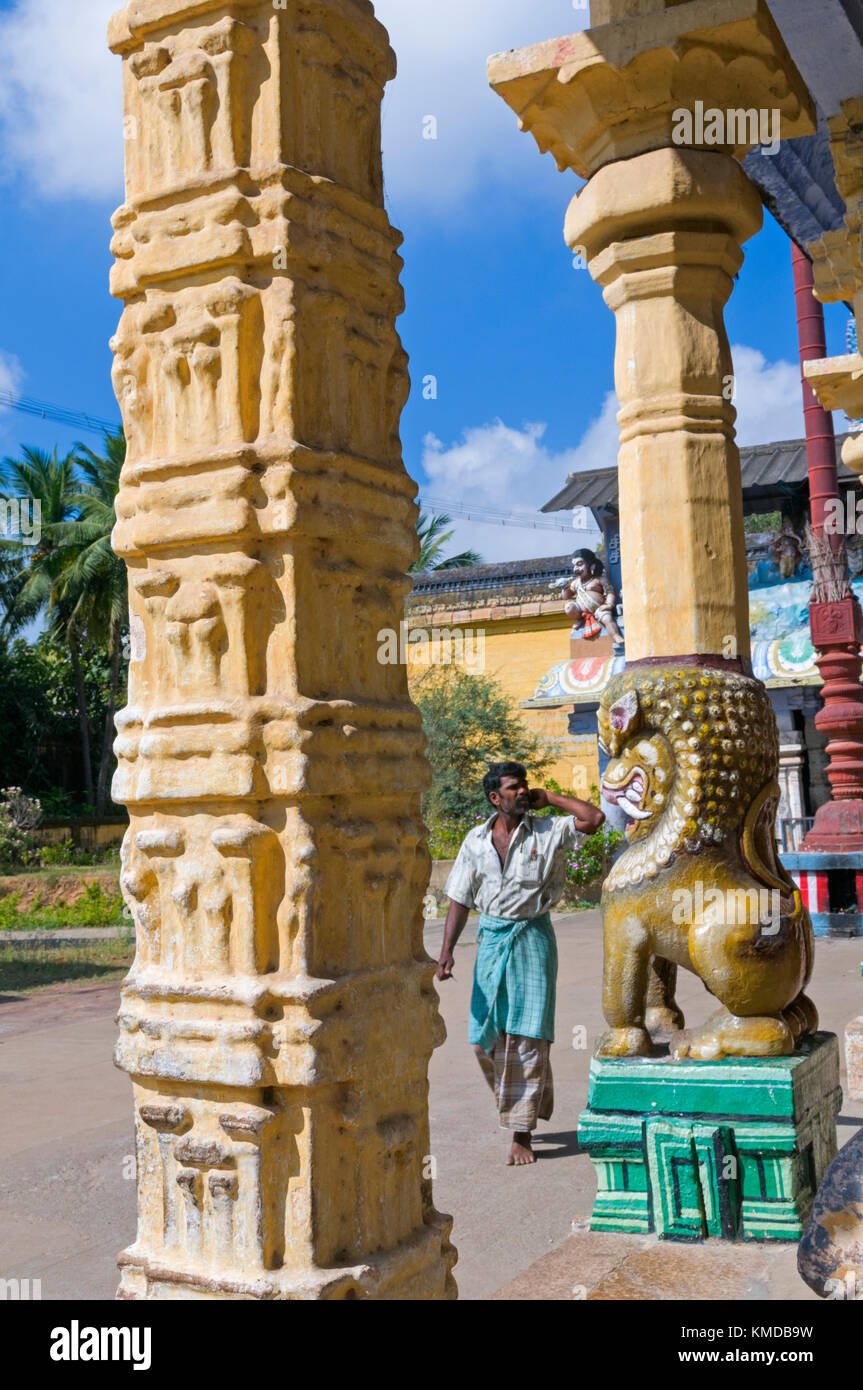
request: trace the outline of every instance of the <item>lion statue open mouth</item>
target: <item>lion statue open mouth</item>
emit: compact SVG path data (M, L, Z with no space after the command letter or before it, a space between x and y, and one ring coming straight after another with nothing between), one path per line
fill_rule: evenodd
M604 884L602 902L605 940L604 1009L609 1026L596 1049L600 1056L648 1055L657 1039L672 1034L671 1051L676 1057L769 1056L790 1054L801 1037L817 1028L816 1008L803 992L811 976L814 946L811 923L795 886L777 859L773 828L778 800L778 739L773 712L764 687L753 678L719 668L654 666L628 670L613 678L604 691L598 716L600 743L610 760L602 782L602 795L626 814L628 847L614 864ZM674 996L678 966L697 973L722 1006L702 1029L686 1032Z

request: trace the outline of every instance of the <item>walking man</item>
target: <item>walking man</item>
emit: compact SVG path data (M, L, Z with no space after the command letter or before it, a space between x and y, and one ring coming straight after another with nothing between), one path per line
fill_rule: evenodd
M526 769L516 762L492 764L483 780L483 789L494 811L490 819L467 834L444 889L450 901L436 978L447 981L453 973L453 951L472 907L480 912L477 953L472 992L469 1039L497 1102L501 1127L514 1133L507 1164L521 1166L535 1162L530 1138L538 1119L550 1119L554 1101L549 1051L554 1031L558 947L548 911L560 901L565 885L567 851L597 831L606 819L599 809L575 798L528 787ZM530 813L551 806L567 813L561 817L539 817Z

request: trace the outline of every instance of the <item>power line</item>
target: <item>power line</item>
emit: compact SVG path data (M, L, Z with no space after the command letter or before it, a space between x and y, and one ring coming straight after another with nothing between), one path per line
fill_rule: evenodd
M567 526L534 514L508 511L479 504L470 504L450 501L421 494L420 503L422 507L437 508L450 515L486 524L495 524L519 529L548 530L570 535L573 529L598 530L598 527L587 525L574 528L572 522ZM578 509L583 512L587 509Z
M0 407L4 407L47 420L72 426L82 430L100 435L117 432L121 427L118 421L108 421L89 414L70 410L58 406L17 395L0 389Z
M571 535L572 525L563 525L536 514L509 511L480 504L468 504L424 495L420 499L421 505L442 509L445 513L467 520L519 529L542 530ZM71 426L84 431L101 435L117 432L121 427L118 421L110 421L87 413L74 411L55 405L0 390L0 408L9 408L42 419ZM597 528L587 525L575 528L589 530Z

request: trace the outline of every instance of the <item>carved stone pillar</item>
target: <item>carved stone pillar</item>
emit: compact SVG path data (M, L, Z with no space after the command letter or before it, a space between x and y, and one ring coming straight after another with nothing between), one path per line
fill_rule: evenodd
M377 663L379 629L398 625L416 546L414 488L400 461L399 416L408 391L407 360L393 325L401 307L399 241L383 209L379 107L395 58L367 0L232 0L134 0L111 21L110 45L124 60L128 195L115 218L113 293L123 301L114 375L129 442L114 544L129 565L132 638L129 707L120 715L115 798L130 809L121 883L137 924L137 957L123 989L117 1062L135 1081L140 1227L122 1260L122 1298L437 1299L454 1296L449 1225L432 1207L427 1112L427 1061L443 1035L422 934L422 899L430 868L419 802L427 777L419 715L408 699L404 668Z
M786 826L787 843L782 847L792 850L797 850L803 837L806 813L803 778L804 758L803 735L795 728L793 711L785 706L778 709L774 705L779 735L779 770L778 777L780 793L776 827L777 841L782 844L782 826Z

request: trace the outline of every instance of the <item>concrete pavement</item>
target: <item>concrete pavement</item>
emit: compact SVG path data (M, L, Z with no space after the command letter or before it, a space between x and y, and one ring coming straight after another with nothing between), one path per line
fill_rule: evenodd
M576 1122L585 1101L590 1048L604 1025L600 1009L601 935L598 912L556 917L560 954L556 1047L553 1051L556 1098L555 1117L539 1131L537 1165L521 1170L504 1166L507 1142L466 1037L475 930L472 921L457 949L455 979L440 988L449 1037L433 1058L430 1078L431 1148L436 1168L436 1204L455 1216L454 1238L460 1254L456 1272L462 1298L563 1298L588 1278L572 1274L590 1266L590 1287L603 1286L600 1297L686 1297L671 1271L692 1286L691 1256L666 1245L651 1255L650 1242L623 1236L600 1250L595 1236L572 1235L572 1222L588 1218L595 1190L591 1163L577 1148ZM55 988L19 1002L0 996L0 1273L0 1277L41 1278L43 1299L111 1299L116 1288L115 1255L135 1234L131 1089L129 1082L112 1064L118 985ZM818 941L813 995L821 1010L823 1028L841 1033L849 1019L863 1013L862 941ZM753 1273L747 1284L726 1251L717 1251L716 1270L735 1267L727 1297L810 1297L794 1269L794 1246L769 1251L767 1260L746 1254ZM683 976L679 999L693 1022L707 1014L711 1003L699 981ZM842 1114L840 1144L863 1126L863 1103L851 1103ZM443 920L427 922L427 948L437 956ZM587 1029L587 1050L574 1051L570 1041L575 1027Z

